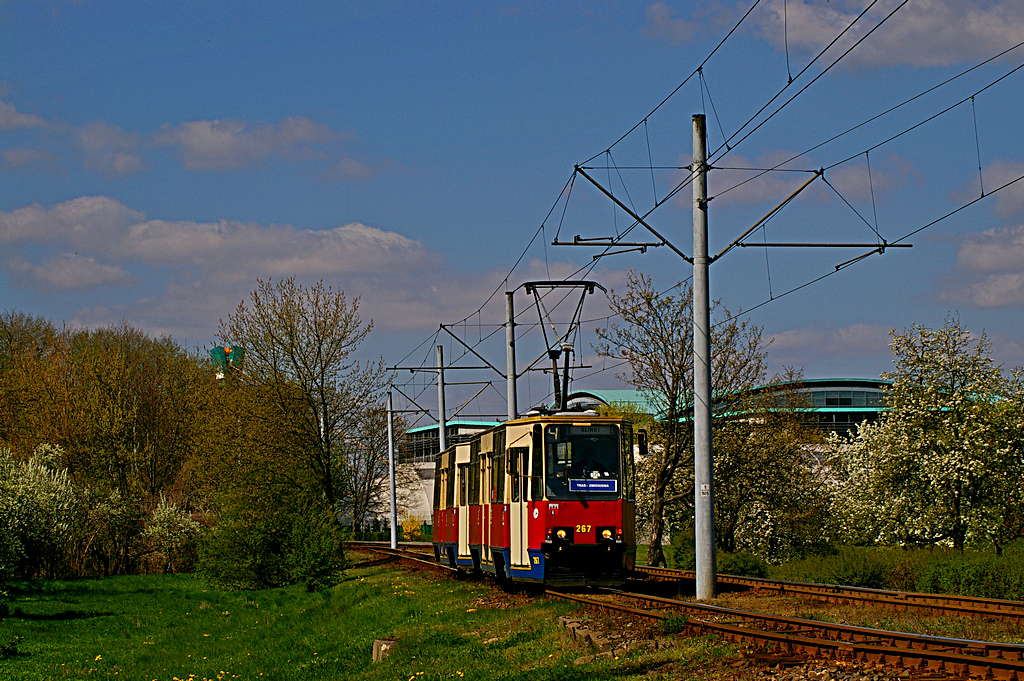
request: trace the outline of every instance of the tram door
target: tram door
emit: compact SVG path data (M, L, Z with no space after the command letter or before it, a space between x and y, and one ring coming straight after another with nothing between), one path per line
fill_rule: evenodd
M529 491L529 471L530 449L526 447L513 447L509 450L509 482L511 487L510 502L511 565L515 567L529 567L528 545L529 515L528 495Z
M459 534L459 557L466 558L469 554L469 444L458 444L456 448L456 465L458 472L455 483L459 507L457 514L459 521L456 526Z
M458 469L458 502L459 506L458 515L458 556L465 557L470 555L469 546L469 535L470 515L468 505L468 480L470 464L459 464Z

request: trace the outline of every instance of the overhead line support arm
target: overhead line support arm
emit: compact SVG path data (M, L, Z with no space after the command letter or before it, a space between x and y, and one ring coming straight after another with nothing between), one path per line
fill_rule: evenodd
M574 170L589 181L631 217L687 262L692 264L693 260L682 252L651 226L643 219L594 179L585 172L581 167L577 165Z
M499 370L495 367L485 358L474 349L468 345L443 324L441 324L440 329L446 332L460 344L475 356L483 361L490 368L503 378L507 378L506 373Z
M751 233L772 217L792 200L815 180L824 175L824 169L815 170L812 177L794 191L785 199L772 209L743 233L716 255L711 258L709 262L714 262L736 246Z

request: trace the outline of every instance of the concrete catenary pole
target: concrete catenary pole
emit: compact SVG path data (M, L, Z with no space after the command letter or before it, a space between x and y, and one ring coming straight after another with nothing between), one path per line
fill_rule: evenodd
M386 397L387 419L388 454L388 466L390 497L390 545L392 549L397 549L397 509L395 463L395 448L393 418L393 405L392 394L389 390Z
M517 406L516 371L515 342L513 292L507 290L506 294L506 373L507 395L507 420L513 420L518 417Z
M445 394L443 352L443 346L437 344L436 348L438 379L437 377L438 397L439 452L443 452L447 448L446 441L446 417Z
M701 600L713 599L715 595L715 551L713 457L711 435L711 399L710 309L707 210L707 158L705 124L705 115L695 114L693 118L693 164L691 168L693 176L693 287L694 407L695 522L696 582L696 599Z

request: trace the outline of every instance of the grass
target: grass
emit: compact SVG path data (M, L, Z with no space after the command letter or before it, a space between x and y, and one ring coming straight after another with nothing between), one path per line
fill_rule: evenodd
M300 587L258 591L224 591L190 575L138 576L64 582L37 581L13 585L12 615L0 621L0 643L21 637L16 654L0 660L0 679L155 679L160 681L252 679L395 679L429 681L460 678L518 680L707 678L707 660L724 665L734 650L710 640L682 642L673 650L630 654L618 659L600 659L577 667L575 660L591 652L566 641L557 616L573 612L569 603L501 593L488 582L465 582L442 579L428 573L405 573L385 564L350 570L343 584L319 593L308 593ZM370 663L373 639L398 638L396 650L380 664Z

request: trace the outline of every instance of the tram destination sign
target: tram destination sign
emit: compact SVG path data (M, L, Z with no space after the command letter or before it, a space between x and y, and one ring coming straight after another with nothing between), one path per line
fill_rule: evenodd
M574 425L569 428L569 436L604 436L614 434L614 426L608 425Z
M570 492L611 492L613 493L617 491L617 479L569 479L569 488Z

